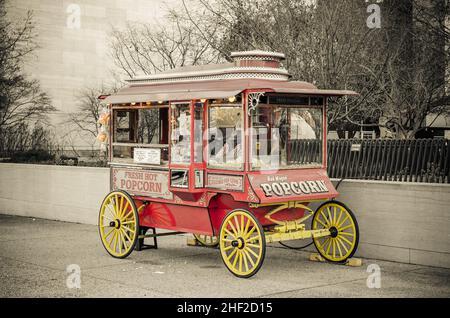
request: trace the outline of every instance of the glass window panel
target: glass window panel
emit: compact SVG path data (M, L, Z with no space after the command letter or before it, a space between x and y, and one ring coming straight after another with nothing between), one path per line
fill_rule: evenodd
M189 176L189 171L187 170L172 170L170 171L171 179L171 186L173 187L184 188L188 188Z
M241 105L237 106L229 106L224 105L220 106L211 106L209 109L208 145L208 165L215 168L232 169L237 169L241 170L243 167L243 118Z
M160 111L162 108L147 109L147 108L137 109L113 110L114 125L113 128L113 147L112 152L114 161L119 162L126 162L133 163L134 148L152 148L152 145L161 150L161 164L168 164L168 149L167 145L159 145L160 136L163 132L161 128ZM167 126L163 127L167 130Z
M323 117L322 108L316 107L302 107L276 106L260 105L251 119L251 163L253 169L274 169L301 166L320 166L322 163L323 129Z
M196 163L200 163L203 162L203 110L204 108L203 103L198 103L195 105L194 116L194 158Z
M191 120L190 105L186 103L187 104L172 104L171 109L172 114L171 117L171 162L173 163L190 164L191 146L190 142L191 134Z

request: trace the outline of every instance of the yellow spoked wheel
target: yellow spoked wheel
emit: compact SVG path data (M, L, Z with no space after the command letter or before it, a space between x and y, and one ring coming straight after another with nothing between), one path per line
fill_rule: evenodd
M254 275L258 272L264 261L266 244L264 231L260 223L251 213L244 210L235 210L228 213L224 219L220 228L219 243L222 259L229 271L239 278L248 278Z
M357 221L350 209L343 204L337 201L331 201L323 204L318 208L313 217L312 224L312 230L323 229L328 229L330 232L330 236L325 237L315 238L313 240L317 250L323 258L329 261L339 263L344 262L354 254L357 248L359 239L359 231Z
M132 252L136 244L138 238L139 228L138 215L136 206L131 196L123 191L113 191L107 195L103 201L100 209L98 226L102 243L107 252L112 256L116 258L125 258Z
M193 234L196 240L201 244L208 247L214 247L218 246L219 242L219 241L218 237L214 236L210 236L197 234Z

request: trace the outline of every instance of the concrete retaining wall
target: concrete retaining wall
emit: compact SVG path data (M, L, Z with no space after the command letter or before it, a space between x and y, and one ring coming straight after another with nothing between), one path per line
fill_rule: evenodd
M348 180L341 183L338 190L341 194L339 200L347 204L356 214L360 229L360 244L357 255L363 257L450 268L450 185L407 183L353 180ZM99 205L109 189L109 168L97 168L15 164L0 163L0 213L90 224L96 224Z
M29 216L55 220L91 224L96 224L99 206L109 189L109 169L102 168L41 165L13 164L0 163L0 213L23 216Z

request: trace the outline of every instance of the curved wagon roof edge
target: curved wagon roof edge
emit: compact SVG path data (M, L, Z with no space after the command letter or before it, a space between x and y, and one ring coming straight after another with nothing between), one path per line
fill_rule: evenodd
M308 82L296 81L280 81L257 79L228 79L230 80L199 81L184 83L176 83L152 85L130 85L123 88L116 93L109 96L104 101L112 104L121 103L144 102L171 101L177 101L197 99L221 99L236 95L246 90L260 90L270 92L290 94L331 96L359 95L355 92L350 90L334 90L320 89Z

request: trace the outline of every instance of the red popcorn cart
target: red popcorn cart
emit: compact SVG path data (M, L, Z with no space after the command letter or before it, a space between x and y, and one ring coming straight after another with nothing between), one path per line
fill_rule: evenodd
M312 238L319 255L331 262L344 262L356 252L359 237L357 221L349 208L334 199L339 195L327 176L326 115L328 98L357 94L351 91L322 90L307 82L291 81L287 71L282 65L284 54L260 51L232 52L232 63L184 67L156 74L130 79L126 87L104 99L108 107L107 117L111 191L102 202L99 215L99 231L102 243L108 253L115 258L125 258L133 251L156 246L156 237L182 233L193 233L198 240L206 245L218 245L223 262L230 272L239 277L248 278L257 273L264 262L266 243ZM323 202L315 211L310 208L311 202ZM144 238L153 238L154 245L144 245ZM311 228L304 226L307 219L311 219ZM170 230L157 233L156 229Z

